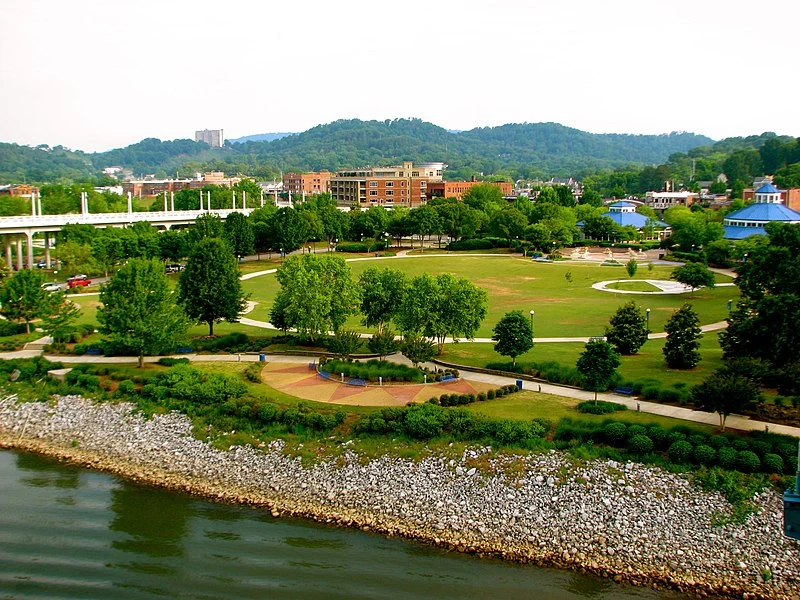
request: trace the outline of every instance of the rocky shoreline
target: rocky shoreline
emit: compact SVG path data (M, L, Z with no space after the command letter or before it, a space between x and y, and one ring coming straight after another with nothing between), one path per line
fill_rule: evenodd
M639 585L670 588L699 595L738 598L800 598L800 544L782 535L782 500L773 490L756 497L757 512L742 525L710 526L712 515L730 508L721 496L698 491L683 478L646 465L608 461L581 462L556 451L530 456L498 456L489 448L471 447L458 459L433 456L414 462L387 455L367 462L353 452L306 467L297 458L284 454L281 440L260 448L233 446L225 453L193 437L188 418L174 413L145 420L127 404L96 403L70 395L49 403L18 403L12 398L0 399L0 446L35 451L139 480L224 501L247 503L267 507L275 517L291 515L445 545L460 551L577 570Z

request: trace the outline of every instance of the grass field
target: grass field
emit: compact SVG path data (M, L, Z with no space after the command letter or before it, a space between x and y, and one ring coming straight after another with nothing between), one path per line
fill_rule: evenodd
M672 312L688 301L693 305L703 324L721 321L727 317L727 301L738 298L738 289L733 287L703 289L690 293L674 295L630 296L591 289L594 282L617 279L623 274L618 267L604 267L597 264L568 261L552 263L539 263L507 255L499 255L495 257L431 253L416 257L354 261L349 263L355 279L369 266L387 267L401 270L411 277L427 272L434 275L446 272L459 277L466 277L489 293L488 314L477 334L478 337L491 337L491 329L507 311L520 308L527 315L531 309L535 310L535 336L540 337L564 337L601 335L609 319L620 305L632 299L643 307L651 309L651 331L661 331ZM244 288L258 304L249 317L266 321L279 287L273 274L244 281ZM640 279L668 279L673 268L657 265L652 271L640 269ZM347 326L366 331L354 316ZM730 282L730 278L718 274L718 282Z

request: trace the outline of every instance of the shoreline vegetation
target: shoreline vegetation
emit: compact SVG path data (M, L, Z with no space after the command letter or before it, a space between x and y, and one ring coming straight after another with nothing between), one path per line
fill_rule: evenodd
M468 447L459 459L433 455L414 462L387 455L368 461L352 452L308 466L285 452L284 442L277 440L258 448L236 445L223 452L194 437L189 419L175 412L146 419L129 404L94 403L78 396L63 396L50 403L0 400L0 448L34 452L153 485L218 501L247 504L268 509L274 518L295 517L443 546L452 550L542 566L566 568L631 584L706 596L738 598L796 598L800 583L800 546L782 535L781 498L769 489L754 498L756 510L743 525L710 526L713 516L731 508L719 495L700 491L682 477L645 465L607 461L580 462L558 451L527 455L499 455L487 447Z

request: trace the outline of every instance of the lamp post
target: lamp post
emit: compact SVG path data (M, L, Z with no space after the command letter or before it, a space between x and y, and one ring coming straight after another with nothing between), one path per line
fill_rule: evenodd
M531 333L531 337L533 341L534 338L534 332L533 334L534 326L534 320L535 310L531 309L529 313L530 315Z
M727 301L727 310L730 312L732 308L732 299Z
M648 308L646 310L646 324L649 330L649 326L650 318L651 310L652 309Z
M745 263L746 263L748 255L748 253L744 253L742 262Z

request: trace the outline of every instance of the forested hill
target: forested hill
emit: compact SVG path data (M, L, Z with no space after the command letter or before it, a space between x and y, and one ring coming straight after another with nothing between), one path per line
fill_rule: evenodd
M0 182L74 180L91 178L106 166L120 166L131 169L135 174L188 175L196 171L217 170L268 179L288 170L335 170L340 168L395 164L403 160L447 162L449 178L468 177L473 174L497 175L518 178L577 176L599 169L631 165L649 165L664 163L670 155L714 142L708 137L687 133L652 135L592 134L553 123L515 124L453 133L417 118L380 121L340 120L272 141L246 141L218 149L190 140L161 141L151 138L124 148L93 154L57 149L24 147L13 144L0 144Z

